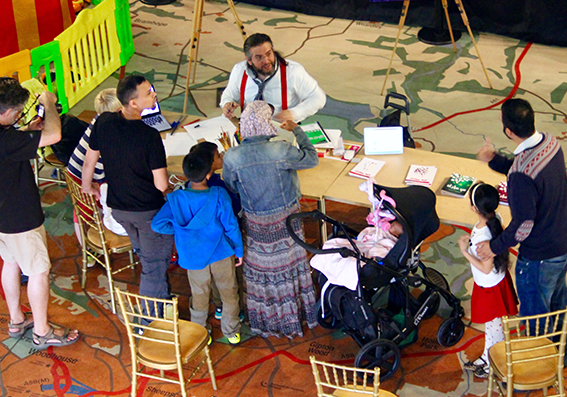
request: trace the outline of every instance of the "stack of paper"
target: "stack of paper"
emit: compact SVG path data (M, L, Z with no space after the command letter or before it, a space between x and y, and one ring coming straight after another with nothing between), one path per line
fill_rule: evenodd
M431 187L437 171L437 169L435 166L431 166L415 165L412 164L409 170L405 180L405 185L416 185L428 187Z
M385 163L384 161L372 159L367 157L364 157L349 173L350 176L366 179L373 177L378 173Z

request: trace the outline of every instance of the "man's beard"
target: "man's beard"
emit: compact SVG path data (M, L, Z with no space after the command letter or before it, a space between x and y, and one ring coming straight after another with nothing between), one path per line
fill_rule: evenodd
M271 68L270 72L266 73L261 69L256 67L254 64L250 63L248 64L251 69L258 75L265 78L269 77L275 73L275 61L272 65L271 63Z

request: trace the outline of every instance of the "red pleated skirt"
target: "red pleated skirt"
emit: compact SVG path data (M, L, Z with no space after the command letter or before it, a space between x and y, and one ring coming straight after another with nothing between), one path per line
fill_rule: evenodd
M487 288L480 287L475 282L474 284L471 302L471 321L474 323L486 323L498 317L514 315L518 314L518 305L519 303L513 283L509 272L507 270L505 276L500 283L493 287Z

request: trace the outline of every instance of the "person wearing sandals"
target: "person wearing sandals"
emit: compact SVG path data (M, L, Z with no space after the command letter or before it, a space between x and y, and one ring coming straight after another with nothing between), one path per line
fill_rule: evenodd
M10 316L8 335L13 338L21 338L29 329L33 328L33 343L37 349L44 349L50 346L65 346L76 342L79 338L79 331L53 326L47 320L47 307L49 300L49 274L51 265L47 250L46 235L43 223L45 218L41 207L39 191L36 184L30 162L36 155L37 149L58 142L61 138L61 124L56 108L57 97L49 92L44 92L37 98L37 102L45 107L44 119L36 118L20 130L16 126L22 118L21 114L29 97L29 92L14 79L1 76L0 81L0 255L3 259L2 276L2 285ZM21 288L20 281L21 273L29 277L27 291L32 313L23 312L21 308Z
M475 376L481 378L488 378L489 368L488 350L495 344L505 339L502 326L502 316L518 314L518 300L509 271L509 254L508 250L488 260L483 261L478 258L476 250L479 243L492 240L503 232L502 224L495 212L499 203L499 195L497 189L490 185L480 182L472 187L470 195L471 208L478 216L479 222L474 226L470 236L465 235L460 238L458 243L462 253L470 263L474 281L471 303L471 319L473 323L485 323L485 344L483 353L479 358L464 364L464 370L473 371Z

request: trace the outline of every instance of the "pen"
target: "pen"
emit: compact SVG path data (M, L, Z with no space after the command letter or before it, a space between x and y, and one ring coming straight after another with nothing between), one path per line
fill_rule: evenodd
M175 132L178 126L181 122L186 116L185 115L181 115L177 121L173 123L172 124L172 130L170 134L171 136Z

